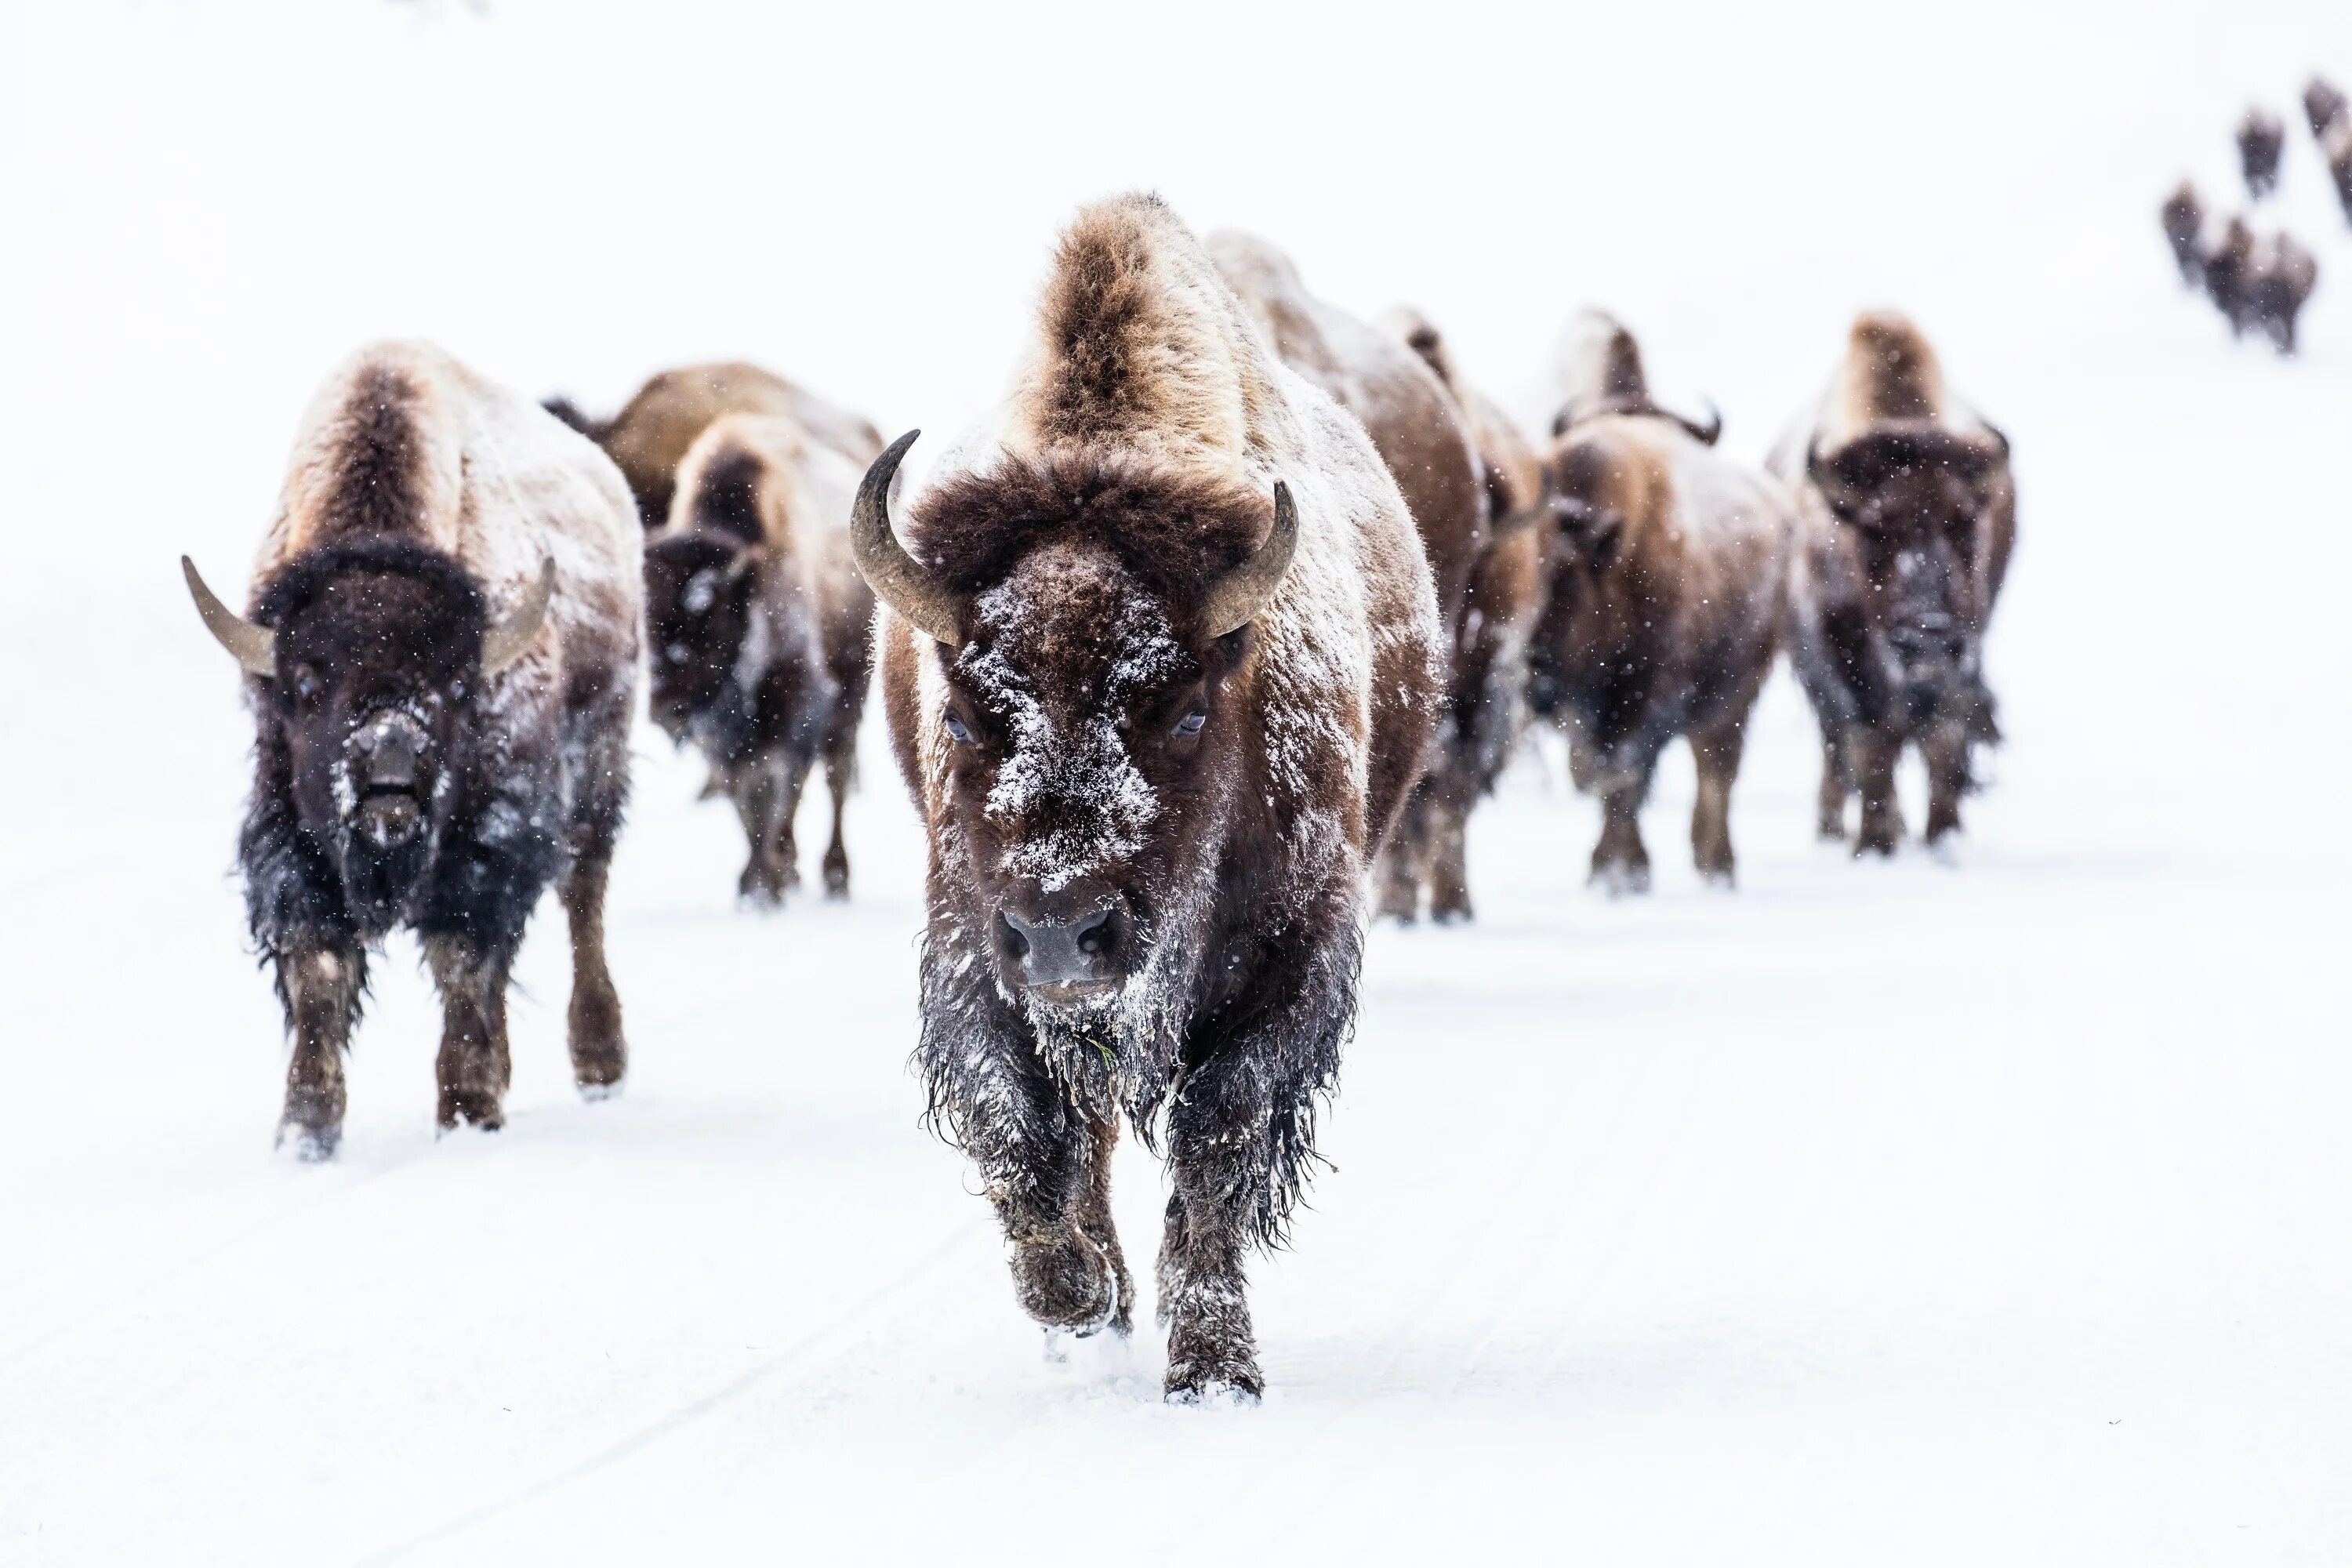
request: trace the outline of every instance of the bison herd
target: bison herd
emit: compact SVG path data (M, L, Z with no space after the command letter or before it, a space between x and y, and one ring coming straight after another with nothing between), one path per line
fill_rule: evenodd
M2234 337L2253 331L2267 338L2282 356L2297 353L2297 318L2315 289L2318 274L2316 258L2305 246L2284 230L2259 236L2242 215L2231 215L2218 226L2191 182L2184 179L2159 208L2160 221L2185 287L2202 290L2227 321ZM2347 220L2352 222L2352 100L2326 79L2314 79L2304 94L2305 117ZM2283 118L2259 105L2249 110L2236 133L2241 169L2249 195L2258 203L2277 191L2287 134Z
M440 1124L500 1125L509 968L542 889L559 889L574 947L570 1047L583 1093L616 1089L628 1054L603 942L605 876L626 797L642 643L653 720L699 753L744 826L743 897L773 903L797 882L794 807L820 761L834 801L825 890L849 891L841 813L875 664L892 750L929 834L919 1047L930 1123L971 1158L1004 1231L1021 1306L1053 1336L1129 1331L1137 1295L1108 1205L1109 1158L1122 1126L1168 1158L1173 1182L1156 1270L1171 1399L1254 1398L1262 1388L1244 1278L1250 1251L1283 1238L1316 1163L1316 1121L1351 1030L1367 920L1469 917L1466 823L1532 721L1565 733L1574 782L1603 805L1591 875L1614 892L1648 886L1639 816L1663 752L1679 736L1697 761L1692 853L1706 879L1733 881L1729 806L1751 706L1784 647L1822 726L1821 833L1887 855L1905 836L1892 781L1906 746L1927 763L1929 842L1956 831L1976 749L1999 736L1980 648L2016 532L2009 441L1945 384L1935 349L1898 314L1861 316L1826 390L1759 470L1719 452L1718 429L1654 402L1635 339L1608 316L1581 319L1558 419L1537 444L1465 377L1438 329L1409 311L1373 325L1316 296L1279 249L1241 234L1198 238L1157 198L1129 195L1085 209L1062 237L1010 395L985 425L931 447L919 484L900 472L913 446L755 366L708 365L657 375L608 422L521 400L423 344L372 346L338 369L310 405L242 615L183 563L204 624L240 664L257 730L256 776L239 847L249 921L294 1037L282 1131L307 1158L333 1153L343 1115L342 1056L362 1003L370 948L396 926L417 933L443 1001Z

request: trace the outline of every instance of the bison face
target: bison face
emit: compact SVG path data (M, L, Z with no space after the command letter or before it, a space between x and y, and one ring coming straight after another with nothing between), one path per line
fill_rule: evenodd
M1043 1024L1064 1024L1142 993L1148 1004L1121 1012L1132 1023L1166 987L1133 984L1139 975L1173 976L1206 908L1223 837L1220 820L1250 740L1237 671L1248 655L1249 628L1288 572L1299 525L1286 486L1275 484L1270 523L1265 494L1228 479L1164 469L1130 456L1069 450L1039 457L1012 456L941 483L923 499L921 535L948 543L938 567L919 562L898 542L888 517L887 490L912 432L882 454L861 484L851 529L857 566L880 600L933 644L924 719L935 866L984 943L1000 988Z
M323 584L278 625L269 710L289 762L295 813L304 830L337 858L351 910L368 926L388 925L425 873L446 808L459 743L458 718L479 675L484 631L481 598L471 587L402 572L352 571Z
M650 715L677 744L693 738L719 761L740 761L750 751L752 739L749 698L737 672L751 626L757 557L739 542L701 532L664 537L646 552L646 614L651 652Z
M1909 724L1923 725L1937 716L1966 717L1979 697L1979 636L1988 610L1988 487L2007 449L1997 436L1965 436L1925 426L1874 431L1829 454L1814 454L1812 476L1843 528L1850 533L1861 570L1865 617L1882 648L1882 659Z
M1153 935L1202 881L1219 786L1231 777L1234 739L1221 689L1242 653L1245 633L1192 638L1180 630L1191 619L1097 546L1061 542L1034 551L1001 582L973 597L971 638L951 654L940 648L946 807L967 856L1000 984L1007 994L1055 1010L1101 1005L1116 996L1148 959Z

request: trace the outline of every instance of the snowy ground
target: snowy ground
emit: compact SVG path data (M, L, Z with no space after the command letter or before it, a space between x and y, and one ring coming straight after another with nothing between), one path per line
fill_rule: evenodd
M2352 77L2347 19L2316 5L1989 11L1992 35L1924 16L1868 58L1826 47L1860 11L1760 26L1750 10L1603 16L1523 39L1480 13L1434 39L1370 18L1331 74L1250 68L1206 97L1174 92L1207 45L1047 42L910 16L904 61L839 17L740 40L698 12L659 37L498 1L468 9L14 8L0 19L14 281L0 283L10 516L0 546L0 1562L287 1562L1461 1559L1651 1563L2337 1563L2352 1558L2352 1099L2345 898L2352 245L2297 127L2287 209L2323 266L2302 364L2241 351L2172 285L2152 209L2184 167L2221 191L2230 124L2250 93L2285 100L2315 63ZM1163 1408L1156 1340L1045 1365L961 1162L917 1130L911 1047L920 838L876 734L851 825L856 903L735 910L736 829L650 729L615 880L611 946L636 1053L626 1097L589 1107L568 1087L560 925L542 921L522 960L508 1129L434 1139L429 987L395 942L358 1040L343 1158L315 1170L271 1155L283 1047L226 871L248 739L230 672L179 596L176 552L234 582L264 520L295 411L331 359L371 333L427 331L518 384L607 405L658 363L748 351L902 426L952 426L1003 374L1051 228L1080 197L1133 183L1290 243L1318 287L1366 312L1406 296L1453 325L1473 373L1533 406L1550 331L1589 298L1647 330L1666 387L1714 393L1752 457L1824 373L1843 315L1885 300L1914 307L2019 450L2023 542L1991 650L2011 739L1958 858L1857 867L1810 842L1811 726L1785 678L1768 692L1735 809L1742 890L1702 890L1684 853L1691 782L1679 752L1647 821L1659 892L1613 904L1580 887L1598 813L1531 753L1474 826L1475 929L1377 932L1315 1212L1255 1279L1268 1398L1253 1413ZM1147 123L1055 142L1046 84L1090 97L1116 53L1154 115L1221 118L1204 147ZM1161 1175L1125 1151L1117 1201L1130 1258L1154 1251ZM1238 137L1309 132L1320 183L1231 159ZM1355 96L1423 68L1434 124L1402 132ZM1273 56L1314 41L1311 24L1270 16L1249 36ZM865 161L817 141L863 107ZM1599 167L1614 138L1643 147L1638 180ZM1329 140L1355 126L1378 169Z

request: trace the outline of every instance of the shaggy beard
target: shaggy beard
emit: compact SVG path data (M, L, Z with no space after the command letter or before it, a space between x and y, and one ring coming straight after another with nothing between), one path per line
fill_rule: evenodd
M407 898L422 879L431 856L432 834L421 829L398 844L383 847L347 825L341 829L341 868L348 909L362 929L379 935L398 921Z

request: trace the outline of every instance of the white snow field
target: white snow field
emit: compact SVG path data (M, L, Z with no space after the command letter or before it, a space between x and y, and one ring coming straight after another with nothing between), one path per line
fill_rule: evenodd
M2334 1564L2352 1561L2352 833L2346 827L2352 512L2352 244L2292 100L2314 68L2352 79L2352 9L2335 4L1350 8L711 8L530 3L131 5L0 7L0 1563L1550 1562L1620 1564ZM1538 419L1553 336L1579 305L1606 303L1643 333L1664 398L1720 401L1732 451L1754 459L1818 387L1854 309L1900 304L1942 342L1952 380L2014 437L2023 539L1990 651L2010 736L1957 856L1859 866L1810 839L1812 726L1785 674L1768 691L1735 805L1740 890L1704 890L1687 865L1688 761L1677 751L1646 822L1658 891L1612 903L1581 885L1598 812L1535 747L1473 825L1474 927L1377 931L1313 1211L1253 1279L1267 1397L1256 1410L1165 1407L1154 1335L1046 1363L963 1163L918 1128L912 1048L921 837L876 731L850 826L856 901L737 910L738 830L647 727L610 925L635 1058L624 1098L583 1104L564 1061L562 922L543 913L521 960L507 1129L434 1137L435 1007L410 942L393 942L356 1040L342 1156L311 1169L271 1151L286 1050L229 868L251 738L234 672L188 610L174 557L241 587L302 401L336 359L371 336L426 334L509 384L606 409L660 365L743 354L903 427L953 431L1007 374L1055 230L1082 199L1138 184L1286 246L1321 293L1364 313L1410 300L1448 328L1469 373ZM2255 96L2292 115L2282 220L2320 257L2302 362L2242 347L2174 281L2154 208L2181 172L2234 201L2231 129ZM1117 1172L1128 1256L1155 1252L1162 1173L1130 1145Z

